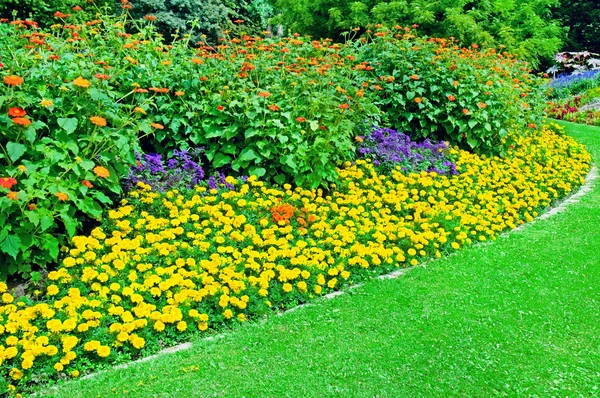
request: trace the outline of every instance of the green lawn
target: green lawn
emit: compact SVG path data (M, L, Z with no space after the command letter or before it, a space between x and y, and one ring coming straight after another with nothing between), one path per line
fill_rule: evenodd
M65 383L47 395L67 398L120 396L147 397L401 397L492 396L587 397L600 395L600 186L597 182L592 191L562 213L501 237L495 243L477 246L411 271L395 280L374 280L332 300L320 300L311 305L259 323L244 325L218 339L194 341L192 349L97 375L91 379ZM600 128L565 123L570 134L587 145L597 164L600 158Z

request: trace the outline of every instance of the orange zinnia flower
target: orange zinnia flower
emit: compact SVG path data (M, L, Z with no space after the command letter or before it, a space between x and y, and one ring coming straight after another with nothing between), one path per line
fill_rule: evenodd
M340 109L347 109L349 108L349 104L345 103L340 105L337 107Z
M191 61L193 62L191 63L197 64L199 65L204 63L204 62L201 58L193 57Z
M83 180L82 183L82 185L86 186L88 188L92 188L93 186L93 184L88 180Z
M17 117L12 119L13 123L23 126L27 126L31 124L31 122L29 119L21 117Z
M273 104L271 105L268 106L268 107L271 111L275 112L280 110L280 109L277 105Z
M176 94L174 95L179 97L184 95L186 93L183 91L177 91L174 93Z
M479 108L484 109L487 107L487 104L483 102L479 102L478 105Z
M64 201L68 200L69 196L65 193L59 192L54 195L58 198L59 201Z
M83 88L87 88L91 86L91 83L87 80L80 76L71 82L76 86Z
M107 125L107 123L106 119L103 118L98 116L92 116L91 118L90 116L90 120L94 125L98 126L103 127Z
M259 97L263 97L265 98L270 96L271 94L269 92L263 91L258 94Z
M100 166L95 166L97 167L94 167L93 171L96 176L103 178L107 178L110 176L110 172L104 167Z
M450 102L455 101L455 97L452 95L448 95L447 97Z
M13 200L17 200L18 198L18 192L12 191L10 191L7 195L8 199Z
M8 115L12 117L22 117L26 115L26 111L23 109L19 107L12 107L14 108L10 108L8 112Z
M36 210L37 207L36 204L29 204L28 207L29 210L32 211Z
M419 76L417 75L412 75L411 74L410 79L414 80L418 80L419 78Z
M151 125L153 128L161 130L164 129L164 126L160 124L156 123L151 123Z
M422 102L422 98L418 97L416 97L415 99L414 97L414 102L416 103L420 103Z
M13 186L17 184L17 180L15 178L11 178L5 177L4 178L0 178L0 186L7 189L11 189L12 187Z
M306 122L306 119L303 117L298 117L297 116L296 121L300 123Z
M134 112L144 114L145 116L146 112L143 108L139 107L135 107L134 110Z
M5 76L4 79L5 84L13 86L17 86L23 83L24 80L20 77L15 75L8 75L10 76Z
M464 114L467 115L471 112L466 108L464 108L463 111Z

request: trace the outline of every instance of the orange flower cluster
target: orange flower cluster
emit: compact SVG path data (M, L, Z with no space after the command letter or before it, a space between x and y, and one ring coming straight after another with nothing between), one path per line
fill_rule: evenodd
M272 218L274 222L284 221L287 222L293 217L296 209L292 205L288 204L284 204L282 205L273 207L271 210Z

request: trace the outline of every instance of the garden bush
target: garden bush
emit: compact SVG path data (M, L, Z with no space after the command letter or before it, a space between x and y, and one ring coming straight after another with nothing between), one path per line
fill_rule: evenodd
M370 45L364 45L359 41L352 43L360 48L351 50L357 54L356 61L372 66L370 90L375 97L374 101L385 114L387 124L416 138L429 138L446 141L480 153L503 154L512 143L508 139L511 128L540 126L544 108L544 93L540 79L530 73L526 65L505 54L497 54L495 50L480 51L475 48L467 49L458 47L453 40L416 37L410 29L397 26L390 30L382 27L373 33Z
M0 100L1 145L4 151L0 157L3 225L0 231L0 277L17 272L27 276L34 264L41 267L57 258L58 250L77 229L91 224L121 191L119 181L135 163L134 151L156 153L168 159L178 150L203 147L203 169L207 177L226 166L234 175L253 175L278 184L291 183L308 189L340 182L335 167L356 157L355 137L365 135L372 123L386 123L412 137L442 140L486 154L505 153L512 142L507 132L539 124L536 81L523 65L507 56L458 48L449 40L417 38L410 29L382 30L343 45L301 37L278 39L247 36L228 38L215 47L205 42L195 49L188 36L170 45L156 32L154 17L142 21L108 16L89 21L85 11L60 14L50 30L40 30L32 21L16 21L0 24L0 46L11 50L0 57L0 74L3 90Z
M582 184L590 165L590 155L572 139L546 130L516 137L514 146L504 158L477 155L453 147L448 154L460 174L408 173L398 164L393 170L363 158L339 168L340 183L331 193L288 186L274 187L252 176L245 181L228 176L225 181L233 190L220 183L215 189L203 183L194 189L172 190L161 193L142 183L88 235L74 237L59 268L50 272L44 285L30 295L17 298L8 292L6 285L0 284L3 303L0 307L0 370L6 391L23 392L33 383L81 375L112 363L134 359L201 332L218 330L225 325L242 322L279 309L287 308L376 275L441 256L478 241L494 240L501 232L533 219L537 214Z
M86 9L93 13L100 12L103 14L110 14L115 11L115 0L92 0L94 1L82 0L0 0L0 18L17 19L29 19L35 21L44 27L49 26L60 21L56 14L57 12L70 13L77 12L81 9Z

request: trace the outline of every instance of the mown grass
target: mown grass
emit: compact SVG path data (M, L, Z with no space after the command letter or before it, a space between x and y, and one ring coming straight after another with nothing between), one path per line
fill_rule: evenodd
M46 390L48 397L95 397L118 396L146 397L327 397L538 396L595 396L600 394L600 257L597 252L600 245L600 184L596 183L592 191L562 213L503 236L494 243L476 246L409 272L395 280L374 280L333 300L321 300L298 310L238 328L217 339L194 341L192 349L134 365L126 369L111 370L90 379L64 383L56 390ZM574 137L586 145L597 163L600 158L600 128L563 123Z

